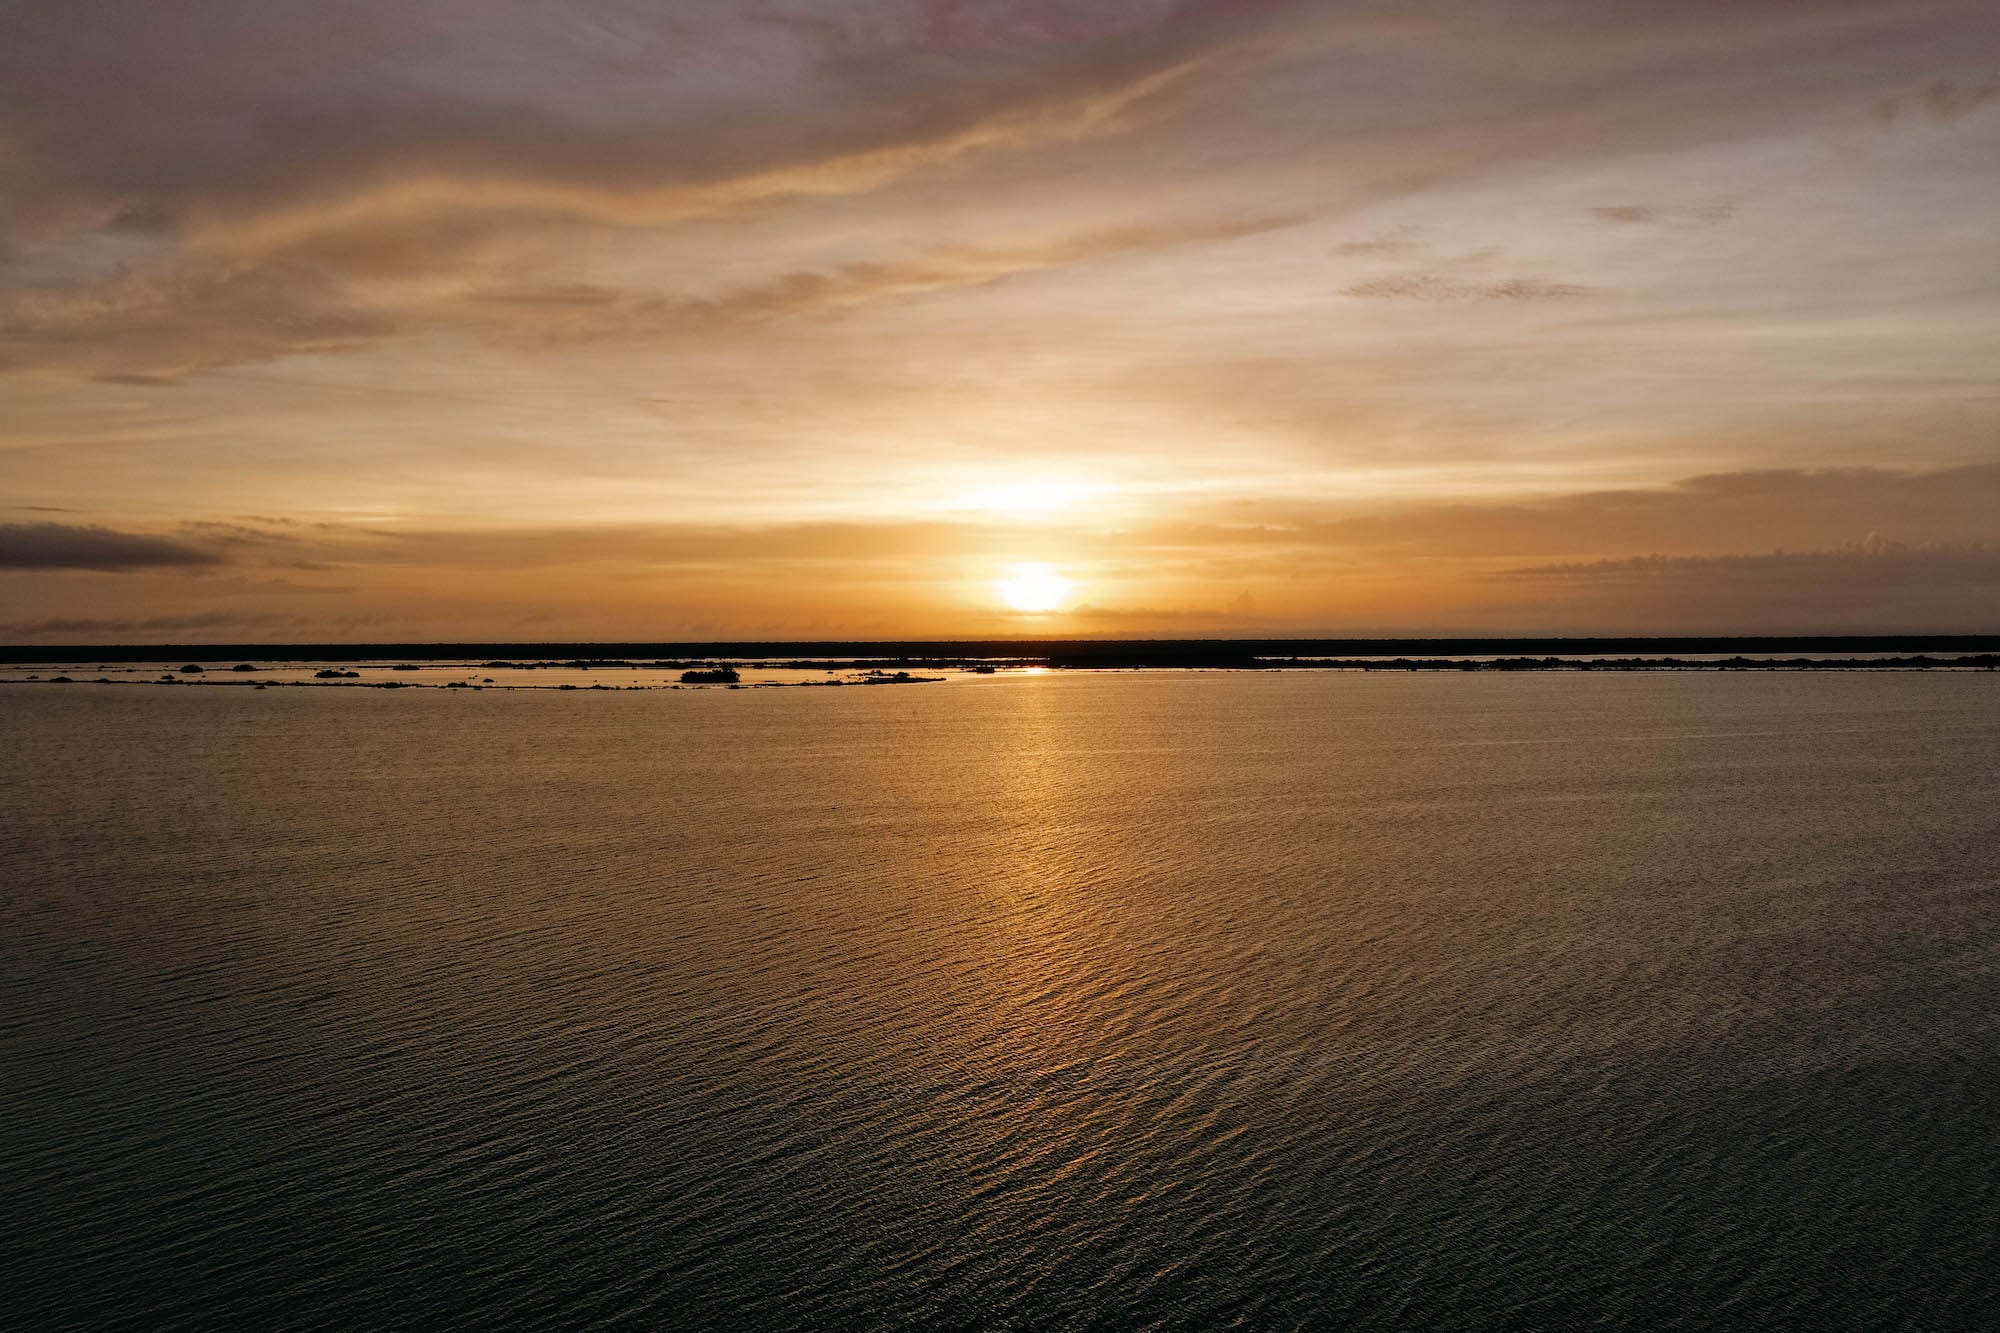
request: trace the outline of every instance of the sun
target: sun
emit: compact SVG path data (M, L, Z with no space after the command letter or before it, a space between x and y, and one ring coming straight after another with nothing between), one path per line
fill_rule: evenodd
M1035 563L1013 565L995 585L1003 601L1014 610L1026 613L1045 613L1060 610L1067 601L1072 589L1072 582L1051 565Z

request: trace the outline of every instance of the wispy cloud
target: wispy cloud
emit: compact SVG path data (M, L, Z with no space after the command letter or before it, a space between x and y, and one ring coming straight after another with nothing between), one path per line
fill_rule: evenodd
M1946 78L1935 80L1916 94L1884 98L1875 105L1875 116L1886 124L1895 124L1909 117L1947 124L1958 120L1993 103L2000 98L2000 77L1967 82Z
M1253 219L1225 222L1126 227L1025 245L949 248L908 260L852 263L828 270L798 271L709 298L644 297L597 288L503 288L480 293L473 300L530 314L518 324L503 324L508 330L539 338L645 337L706 332L793 318L824 317L880 303L987 286L1023 276L1123 257L1257 236L1288 224L1292 219Z
M563 214L614 224L659 223L793 197L854 192L973 153L1092 134L1115 123L1281 4L1226 5L1210 1L1017 3L983 7L867 0L796 11L784 4L695 7L588 3L557 10L450 0L417 8L371 0L327 8L276 8L250 0L216 0L197 16L83 0L63 14L29 5L0 14L0 73L13 95L0 101L14 144L12 174L46 197L39 216L105 214L123 226L168 228L270 253L343 229L468 214Z
M1533 605L1561 609L1574 622L1641 626L1845 630L1989 629L2000 606L2000 550L1977 545L1907 545L1875 539L1834 549L1703 556L1646 556L1524 567L1497 572L1494 583L1527 591Z
M220 557L201 546L167 537L121 532L101 527L46 523L0 524L0 570L82 570L110 572L165 568L196 568L220 563Z
M1903 583L1914 581L1935 584L1970 582L1983 585L2000 582L2000 551L1977 544L1911 545L1873 537L1835 549L1698 556L1648 555L1575 562L1563 562L1501 570L1491 577L1534 582L1657 583L1691 580L1772 578L1824 584L1827 588L1852 587L1854 581Z
M1736 216L1736 206L1730 203L1682 206L1635 202L1593 206L1588 212L1602 223L1624 226L1656 226L1711 227L1723 225Z
M1417 273L1386 276L1362 281L1344 289L1344 295L1363 298L1426 301L1543 301L1567 299L1590 295L1593 289L1588 285L1533 278L1511 278L1494 281L1470 281L1438 273Z
M881 303L988 286L1017 277L1131 256L1257 236L1296 221L1288 218L1247 218L1128 226L1007 245L945 247L919 256L789 272L710 296L684 296L582 283L456 282L411 293L373 293L296 262L258 262L242 268L210 263L186 265L163 273L130 272L110 286L35 291L0 307L0 372L30 368L85 371L106 382L141 387L171 384L187 372L367 345L394 337L442 333L515 343L651 339L705 334L796 318L827 317Z
M8 623L4 627L7 631L35 637L68 634L92 635L123 634L148 634L166 631L197 631L221 629L268 629L289 627L303 623L299 617L278 613L216 611L145 617L53 617Z
M1267 540L1469 557L1650 552L1689 556L1748 550L1836 548L1874 533L1919 545L2000 540L2000 463L1926 471L1874 468L1757 470L1696 476L1670 485L1382 508L1380 512L1344 517L1314 506L1256 506L1243 514Z

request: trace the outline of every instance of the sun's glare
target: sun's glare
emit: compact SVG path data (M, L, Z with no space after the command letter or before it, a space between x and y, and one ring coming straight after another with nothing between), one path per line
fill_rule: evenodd
M1013 566L994 584L1003 601L1014 610L1026 613L1045 613L1060 610L1069 598L1072 582L1051 565L1032 563Z

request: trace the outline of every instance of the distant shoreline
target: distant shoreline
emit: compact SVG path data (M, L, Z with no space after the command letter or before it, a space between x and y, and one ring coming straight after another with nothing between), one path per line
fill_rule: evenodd
M0 664L191 662L504 661L605 665L706 663L731 660L769 665L826 666L831 659L852 666L943 667L1001 663L1069 668L1223 667L1245 669L1336 664L1336 659L1369 659L1390 669L1468 669L1463 662L1437 662L1447 658L1513 659L1505 669L1561 669L1563 658L1649 658L1657 669L1673 669L1668 660L1688 655L1784 655L1799 669L1888 665L1879 658L1856 662L1865 653L1909 657L2000 653L2000 635L1870 635L1829 636L1252 639L1028 639L534 643L276 643L0 645ZM1746 663L1765 668L1772 663L1745 657Z

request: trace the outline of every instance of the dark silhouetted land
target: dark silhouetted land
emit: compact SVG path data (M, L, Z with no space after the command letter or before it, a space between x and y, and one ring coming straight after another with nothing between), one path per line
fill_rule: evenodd
M645 666L698 669L733 660L776 666L818 667L834 660L846 666L897 668L1010 664L1091 669L1357 666L1360 659L1379 659L1391 666L1467 669L1452 657L1507 659L1506 669L1541 669L1577 665L1568 658L1625 657L1657 666L1717 664L1671 662L1685 656L1743 655L1743 666L1892 665L1874 654L1899 654L1910 667L1935 654L2000 654L2000 635L1491 638L1199 639L988 639L883 641L526 643L347 643L119 645L0 645L0 664L185 661L189 664L234 662L481 661L493 665ZM1771 662L1768 655L1786 655L1791 661Z

